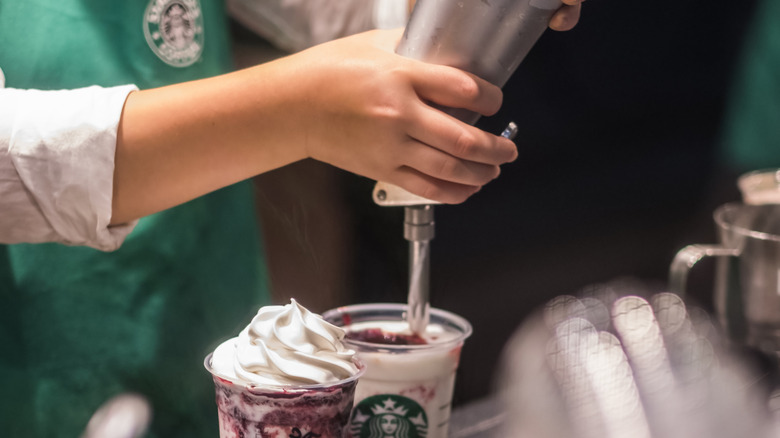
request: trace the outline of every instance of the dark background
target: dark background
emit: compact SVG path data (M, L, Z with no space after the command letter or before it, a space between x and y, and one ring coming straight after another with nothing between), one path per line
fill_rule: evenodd
M460 314L474 325L474 333L464 347L454 401L456 405L488 395L503 345L529 314L550 298L601 283L619 284L623 294L665 289L668 266L677 250L690 243L708 243L716 241L710 212L722 202L739 199L734 180L738 173L719 160L719 136L741 44L756 2L752 0L734 2L693 0L659 1L637 0L587 0L578 26L570 32L547 31L505 87L504 106L497 116L481 119L477 126L498 134L511 119L518 124L519 160L503 167L501 176L461 206L436 206L436 236L431 245L431 305ZM378 207L370 201L373 182L310 161L259 177L260 209L264 221L276 301L310 294L310 307L319 312L335 304L384 301L402 302L406 300L408 249L402 234L403 209ZM711 267L706 263L694 270L689 286L692 301L709 310ZM294 189L281 189L283 183L293 183Z

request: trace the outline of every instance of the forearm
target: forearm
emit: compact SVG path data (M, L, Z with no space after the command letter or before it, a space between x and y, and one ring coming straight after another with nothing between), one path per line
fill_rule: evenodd
M295 126L291 115L294 89L279 69L281 60L253 68L213 78L132 93L127 99L118 131L115 171L112 223L119 223L162 210L258 174L305 158L302 141L294 135L303 127Z

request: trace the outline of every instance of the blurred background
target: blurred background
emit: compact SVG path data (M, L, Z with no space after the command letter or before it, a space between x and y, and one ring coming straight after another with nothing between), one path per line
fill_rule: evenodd
M504 107L496 116L481 119L477 126L498 134L510 120L518 124L519 159L503 168L502 176L462 205L435 207L436 231L431 258L431 305L460 314L471 322L475 331L464 347L454 400L456 406L488 395L502 348L524 319L541 304L558 295L575 293L598 283L620 283L626 292L649 292L665 290L669 264L677 250L688 244L716 242L711 213L718 204L740 198L734 181L741 171L720 160L719 144L729 94L740 52L756 4L755 0L734 2L693 0L662 2L643 0L587 0L579 24L570 32L547 31L505 87ZM407 244L402 235L403 208L377 207L370 198L374 182L312 161L306 161L257 177L258 209L264 226L275 302L282 303L294 297L318 313L342 304L365 302L405 302L407 290ZM284 54L234 23L236 61L242 67ZM705 261L694 270L688 284L693 301L709 310L712 267Z

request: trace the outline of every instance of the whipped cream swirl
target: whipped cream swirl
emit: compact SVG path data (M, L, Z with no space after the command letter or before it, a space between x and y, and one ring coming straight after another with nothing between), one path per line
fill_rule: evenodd
M359 371L353 362L354 350L346 349L342 343L345 334L344 330L323 320L320 316L309 311L292 299L290 304L282 306L263 306L248 326L236 337L222 343L215 351L212 358L212 367L215 373L229 380L243 383L265 385L302 385L332 383L355 375Z

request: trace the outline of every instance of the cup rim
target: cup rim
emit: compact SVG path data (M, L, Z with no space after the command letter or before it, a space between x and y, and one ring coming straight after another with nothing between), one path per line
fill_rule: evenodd
M752 230L735 224L726 220L724 216L728 213L734 210L748 208L752 209L769 208L775 208L780 209L780 204L747 204L740 202L728 202L718 207L713 214L713 218L718 226L726 230L732 230L742 235L760 240L769 241L780 242L780 235L776 234Z
M301 392L305 392L346 385L361 378L366 370L365 363L356 357L353 357L353 363L358 367L358 372L351 376L334 382L314 384L288 385L281 384L277 385L265 384L261 384L239 380L218 373L211 365L211 360L214 352L210 352L204 359L204 367L212 376L235 385L240 386L253 393L274 392L294 393Z
M424 344L385 344L349 339L343 340L346 344L373 350L381 349L387 351L432 350L444 348L449 348L453 345L458 344L462 344L473 332L472 325L464 318L454 313L438 308L430 308L430 315L446 320L453 327L461 331L455 338L438 343ZM322 315L323 319L335 325L331 317L345 313L368 312L380 310L390 310L398 312L402 317L408 308L408 305L401 303L364 303L337 307L326 311Z

